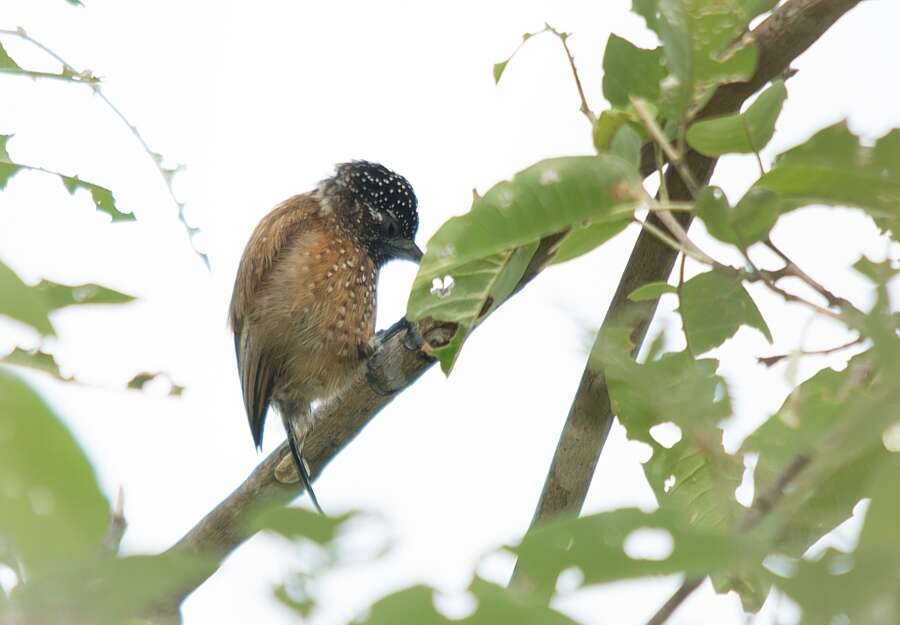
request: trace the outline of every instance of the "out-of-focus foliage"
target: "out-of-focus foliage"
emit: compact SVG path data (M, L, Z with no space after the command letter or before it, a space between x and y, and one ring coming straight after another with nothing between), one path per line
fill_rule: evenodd
M602 85L586 85L588 93L603 93L611 108L596 115L586 110L595 154L545 159L496 184L464 214L448 221L432 237L409 298L409 319L431 318L458 325L449 343L434 350L445 372L451 371L470 332L520 287L522 279L596 249L634 222L640 210L687 210L742 263L730 267L687 246L675 230L656 235L706 266L696 276L646 284L628 294L634 302L676 297L687 349L667 352L657 340L637 363L628 329L612 325L599 336L587 365L604 376L615 412L629 439L650 448L642 470L658 504L654 511L621 509L546 524L510 546L529 582L515 593L475 576L467 590L475 606L463 619L450 619L434 604L435 590L421 584L379 599L355 623L435 625L572 624L574 620L547 606L552 598L593 585L666 574L711 578L718 592L736 591L747 610L757 611L772 588L789 595L801 608L803 624L883 625L900 621L900 507L895 489L900 477L900 338L887 284L898 275L898 262L861 259L853 266L871 281L877 300L864 311L839 298L827 312L833 323L843 325L858 351L843 367L824 369L795 387L781 408L738 445L726 447L724 433L733 411L727 380L719 374L718 348L747 326L771 340L778 330L757 307L747 283L787 290L776 271L760 272L752 261L784 214L811 204L857 207L894 237L900 220L900 129L869 145L838 123L780 155L733 205L719 187L699 186L692 201L667 205L667 188L654 200L642 187L641 158L694 150L710 156L758 152L772 139L788 88L775 80L744 112L712 119L696 119L718 86L751 77L759 52L745 34L752 19L774 8L775 0L633 0L633 9L657 37L659 46L646 50L615 34L607 41ZM210 563L163 556L116 556L104 545L110 511L88 458L56 414L10 367L25 367L67 382L51 351L55 310L74 305L127 303L132 297L98 285L29 284L0 262L0 314L24 325L41 343L17 347L0 361L0 561L16 572L17 584L0 595L0 621L50 622L64 614L73 622L120 623L209 571ZM304 618L317 610L314 578L347 563L340 541L361 521L358 515L326 517L290 507L263 511L248 530L275 532L309 555L307 570L274 589L277 599ZM106 188L11 159L0 136L0 191L19 170L32 169L59 177L70 191L88 190L96 207L118 221L126 220ZM862 528L858 543L846 553L830 548L814 556L810 548L855 513ZM97 78L67 68L55 75L25 70L0 47L0 73L83 83ZM751 467L752 502L736 497L747 467ZM161 376L150 372L135 375L128 386L141 389ZM559 591L564 573L578 578L574 591ZM497 82L512 56L492 68ZM823 293L794 269L786 274ZM562 42L569 36L548 27ZM162 170L168 184L175 170Z

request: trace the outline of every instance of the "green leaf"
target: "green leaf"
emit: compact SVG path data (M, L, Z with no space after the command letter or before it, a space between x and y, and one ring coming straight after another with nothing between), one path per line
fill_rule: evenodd
M449 374L457 358L464 339L477 323L508 298L524 273L537 247L537 241L525 246L480 259L458 268L454 273L452 286L443 291L434 285L430 290L414 289L410 296L410 306L415 308L419 315L459 323L455 338L459 339L433 351L434 355L439 359L443 371Z
M512 550L518 555L519 566L545 594L552 591L561 572L576 566L583 575L583 586L649 576L683 574L689 577L702 576L754 561L762 556L754 541L708 526L701 527L687 524L678 512L662 508L649 514L636 509L622 509L571 519L555 521L539 526L527 534L520 545ZM670 537L671 551L653 558L631 557L626 550L627 539L639 530L650 531Z
M900 534L897 530L897 520L900 516L900 499L896 497L897 480L900 475L900 454L894 453L886 462L863 494L872 497L856 549L850 554L830 549L820 558L814 561L800 560L795 563L796 569L790 577L772 576L774 582L799 604L803 612L802 625L842 622L858 625L878 625L900 622Z
M261 512L251 525L254 530L266 530L275 532L288 539L304 538L323 546L334 541L344 524L349 520L358 516L352 512L336 516L326 516L300 508L279 506L273 506Z
M844 427L850 414L864 414L875 390L865 379L865 372L871 368L871 354L864 353L854 358L843 371L823 370L796 388L775 414L743 442L742 453L757 453L758 458L754 472L755 492L757 497L768 490L795 458L802 456L813 457L824 453L821 449L838 428ZM864 451L820 471L818 479L808 483L778 514L778 547L785 553L799 557L815 542L851 515L853 508L864 495L866 486L871 477L890 455L877 437L870 436L869 442L863 445Z
M19 171L24 170L38 171L48 174L58 176L67 190L73 195L77 189L85 189L90 193L97 209L111 215L113 222L124 221L135 221L134 215L120 212L117 207L112 192L106 188L96 184L81 180L76 176L69 176L34 166L13 162L10 157L6 147L9 140L13 135L0 135L0 190L4 189L9 179Z
M612 33L608 40L603 59L603 95L614 107L627 108L630 104L630 96L638 97L655 104L659 100L660 82L667 73L663 63L662 50L658 48L651 50L643 49Z
M531 597L524 597L502 586L496 585L476 577L469 588L469 592L476 597L478 604L475 613L461 621L454 621L460 625L497 625L503 623L521 625L577 625L572 619L552 609L544 602Z
M633 2L633 9L646 19L648 27L659 35L669 75L661 83L660 107L667 119L675 121L700 109L707 101L719 84L747 80L755 72L757 57L756 45L741 39L760 3L755 0L723 0L711 3L707 0L642 0Z
M634 290L628 295L628 299L636 302L654 300L666 293L676 293L677 291L675 287L665 282L652 282L643 285Z
M67 176L59 174L62 181L67 190L73 195L77 189L84 189L89 191L97 209L108 214L112 217L113 222L120 222L135 221L135 216L131 213L123 213L117 208L113 194L109 189L92 183L80 180L77 176Z
M500 82L499 81L509 61L508 60L494 64L493 69L493 75L495 84Z
M768 189L780 194L785 203L783 210L811 204L820 204L859 207L866 211L883 228L896 232L900 221L900 130L895 130L884 136L872 147L864 147L842 122L822 130L805 143L779 156L773 168L757 182L756 186Z
M690 146L702 154L709 156L718 156L728 153L751 153L761 151L771 139L774 133L776 121L781 112L787 93L783 81L777 80L765 91L742 113L702 120L695 123L688 129L686 137Z
M358 621L359 625L450 625L451 621L439 613L435 609L433 601L434 590L421 584L397 592L381 599L370 608L368 616L364 620Z
M885 285L897 276L900 272L900 268L893 262L889 259L879 262L875 262L863 255L853 266L855 270L868 278L874 283L878 285Z
M75 440L58 418L30 388L9 371L0 369L0 483L6 485L0 491L0 534L24 563L33 578L74 564L96 553L107 526L109 515L108 505L97 484L93 468Z
M0 190L5 189L7 183L10 178L23 168L21 166L12 162L8 153L6 146L9 140L14 135L0 135ZM3 57L0 57L1 62Z
M717 187L704 187L697 195L695 203L695 213L704 223L709 233L720 240L744 248L766 239L780 215L782 203L778 195L766 189L755 187L750 189L735 207L731 207L723 192Z
M630 124L625 124L615 134L609 148L609 153L622 159L631 164L636 170L639 169L641 161L641 149L643 140L640 134Z
M69 286L46 280L42 281L32 289L43 298L48 309L54 310L74 305L107 304L121 304L135 301L135 297L120 292L103 286L91 283Z
M31 326L43 335L55 335L54 330L48 316L49 310L43 298L31 288L24 284L11 268L0 262L0 314L4 315Z
M21 70L20 66L10 57L0 42L0 69L7 70Z
M629 224L625 221L617 222L601 222L582 227L573 227L560 243L556 252L547 264L552 265L559 264L575 258L592 251L624 230Z
M121 625L138 621L134 620L138 614L148 614L153 608L207 575L214 569L214 563L206 559L175 554L164 553L151 556L143 555L115 558L96 559L92 562L70 567L61 574L30 582L17 590L13 597L13 609L26 616L25 623L90 623L94 625Z
M602 155L593 157L564 157L543 161L515 175L511 181L501 182L475 201L468 214L448 220L431 239L415 280L407 309L407 318L414 320L429 316L439 320L463 322L450 344L442 350L441 356L445 370L451 365L471 325L489 311L483 309L490 297L489 309L505 299L512 287L499 288L501 282L513 284L521 276L530 254L528 250L545 236L599 223L627 224L641 195L641 181L636 169L617 157ZM436 279L441 286L453 280L453 289L434 288Z
M24 367L48 373L59 381L68 382L73 381L72 377L62 375L60 371L59 366L52 354L39 350L29 351L16 347L13 351L0 359L0 363L10 365Z
M681 313L688 345L694 353L700 354L720 345L727 339L735 334L742 324L758 329L771 343L772 339L770 331L760 312L738 278L727 276L717 270L698 275L684 283L679 292Z

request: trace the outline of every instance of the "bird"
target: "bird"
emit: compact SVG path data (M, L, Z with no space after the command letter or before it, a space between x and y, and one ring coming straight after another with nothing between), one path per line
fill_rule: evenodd
M281 416L294 464L316 510L323 512L310 485L309 470L302 456L304 439L317 420L312 404L331 400L341 394L384 337L375 333L376 289L380 269L392 259L419 262L423 254L414 240L418 227L418 201L409 180L376 162L356 160L335 165L334 175L321 181L313 191L289 197L264 216L249 238L238 267L229 312L244 405L255 447L260 450L268 408L274 407Z

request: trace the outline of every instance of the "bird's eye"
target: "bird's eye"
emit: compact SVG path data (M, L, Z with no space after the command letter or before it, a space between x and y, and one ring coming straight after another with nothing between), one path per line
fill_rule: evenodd
M382 226L382 230L386 238L390 240L398 238L400 235L400 225L394 216L389 213L384 213L384 218L381 225Z

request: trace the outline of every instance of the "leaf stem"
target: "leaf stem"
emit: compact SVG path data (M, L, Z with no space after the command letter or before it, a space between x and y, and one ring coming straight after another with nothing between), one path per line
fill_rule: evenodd
M568 33L559 31L549 24L545 24L545 30L554 34L560 41L566 54L574 79L581 103L580 111L584 114L593 127L594 123L598 120L588 105L576 65L572 54L568 46L567 40L571 33Z
M685 162L683 153L673 147L666 137L663 131L656 122L643 99L630 96L630 101L644 126L653 139L662 149L670 163L676 167L681 177L692 196L696 196L699 185Z

